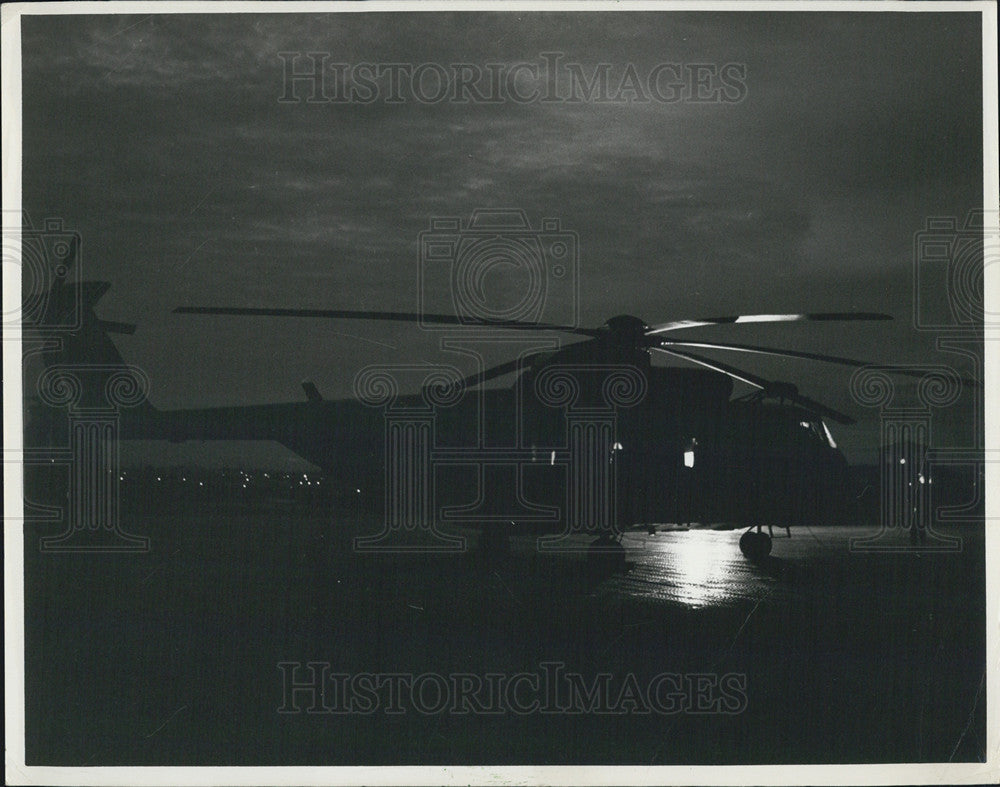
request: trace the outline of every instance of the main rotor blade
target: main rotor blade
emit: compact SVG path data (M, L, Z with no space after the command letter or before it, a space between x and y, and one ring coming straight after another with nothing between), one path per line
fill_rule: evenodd
M719 350L725 350L756 354L807 359L845 365L855 367L862 367L872 365L868 362L837 356L793 350L725 342L721 343L690 340L662 340L659 345Z
M717 350L722 350L783 357L798 358L819 361L859 368L870 366L871 362L862 361L845 357L778 348L724 342L720 343L691 340L662 340L659 345L664 346L688 347ZM922 378L927 372L902 368L889 370L893 373L905 376ZM966 386L981 387L983 383L967 378L958 378L960 383Z
M704 367L728 376L736 380L757 388L763 390L767 388L769 384L767 380L747 372L741 371L720 362L710 361L690 353L678 350L668 349L658 346L654 346L649 349L679 358L690 361Z
M488 381L512 372L525 368L531 364L527 359L516 359L496 366L492 367L463 379L460 384L466 388L476 386Z
M758 376L717 361L707 359L701 356L682 350L653 347L651 349L693 362L711 370L725 374L732 378L763 390L767 392L777 387L774 383ZM783 390L781 395L807 409L829 418L839 423L850 425L856 423L854 418L831 408L798 392Z
M449 314L347 310L268 308L226 307L202 307L182 306L174 309L174 313L249 316L294 317L338 319L365 319L369 320L479 327L492 327L525 330L553 330L589 336L599 335L600 330L581 328L574 326L543 323L534 323L511 320L480 320L464 318Z
M651 327L646 332L647 336L691 328L724 324L818 321L872 321L893 320L892 316L884 313L862 312L847 312L843 313L768 314L744 315L673 321Z

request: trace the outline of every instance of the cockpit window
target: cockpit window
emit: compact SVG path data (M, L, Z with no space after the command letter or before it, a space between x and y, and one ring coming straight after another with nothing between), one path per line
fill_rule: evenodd
M818 421L803 420L798 423L802 428L808 431L811 437L832 448L836 448L836 444L833 439L832 435L824 422L820 420Z

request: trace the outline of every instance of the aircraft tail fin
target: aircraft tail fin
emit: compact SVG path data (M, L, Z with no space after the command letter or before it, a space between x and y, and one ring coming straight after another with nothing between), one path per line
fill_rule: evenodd
M95 307L111 287L107 281L82 281L72 284L65 283L51 289L44 317L35 327L45 343L40 357L46 369L39 379L39 393L43 400L51 398L41 388L52 387L56 369L72 376L80 389L77 404L82 407L115 405L117 396L126 406L152 410L147 398L149 380L142 371L124 360L111 335L132 335L136 329L135 324L103 319L97 316Z

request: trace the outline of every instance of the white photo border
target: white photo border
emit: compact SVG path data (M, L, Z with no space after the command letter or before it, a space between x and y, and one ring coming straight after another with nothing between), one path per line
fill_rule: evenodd
M4 463L5 781L17 785L298 785L633 784L746 785L769 784L963 784L996 783L1000 775L1000 530L998 525L1000 474L996 463L986 463L986 520L987 762L980 763L766 766L430 766L106 767L60 767L25 765L23 527L22 378L19 327L3 326L3 412L5 456L15 459ZM686 0L677 2L576 0L529 2L509 0L450 0L375 2L111 2L15 3L2 5L2 190L4 211L21 211L21 17L32 15L133 14L326 13L470 11L620 11L971 12L982 14L984 183L984 210L1000 211L997 137L997 8L993 2L928 2L797 0L702 1ZM985 341L985 402L1000 402L1000 357L996 342ZM21 273L16 265L3 267L3 313L20 314ZM988 265L984 272L984 308L1000 301L1000 269ZM1000 409L985 408L985 445L1000 446Z

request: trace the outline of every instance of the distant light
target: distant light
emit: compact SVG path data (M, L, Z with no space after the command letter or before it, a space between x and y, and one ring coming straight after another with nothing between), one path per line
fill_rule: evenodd
M906 462L905 458L900 458L900 464L905 466Z
M182 482L186 482L186 477L182 477Z
M157 476L156 480L159 482L162 480L160 476Z
M361 489L359 488L357 488L356 491L359 495L361 493Z
M923 474L921 472L918 476L919 483L921 484L925 484L926 480Z
M264 473L264 477L267 478L269 478L269 474L268 473Z
M693 468L695 463L694 451L689 449L684 452L684 466L688 468Z
M120 482L121 481L124 481L124 475L123 475L119 477Z
M810 423L806 421L800 421L800 426L801 426L808 429L810 427Z
M557 453L553 450L550 455L550 465L553 466L555 465L556 454Z
M623 450L623 445L619 442L615 442L612 447L613 452L614 451L619 451Z
M204 483L200 481L199 482L199 486L204 486Z

